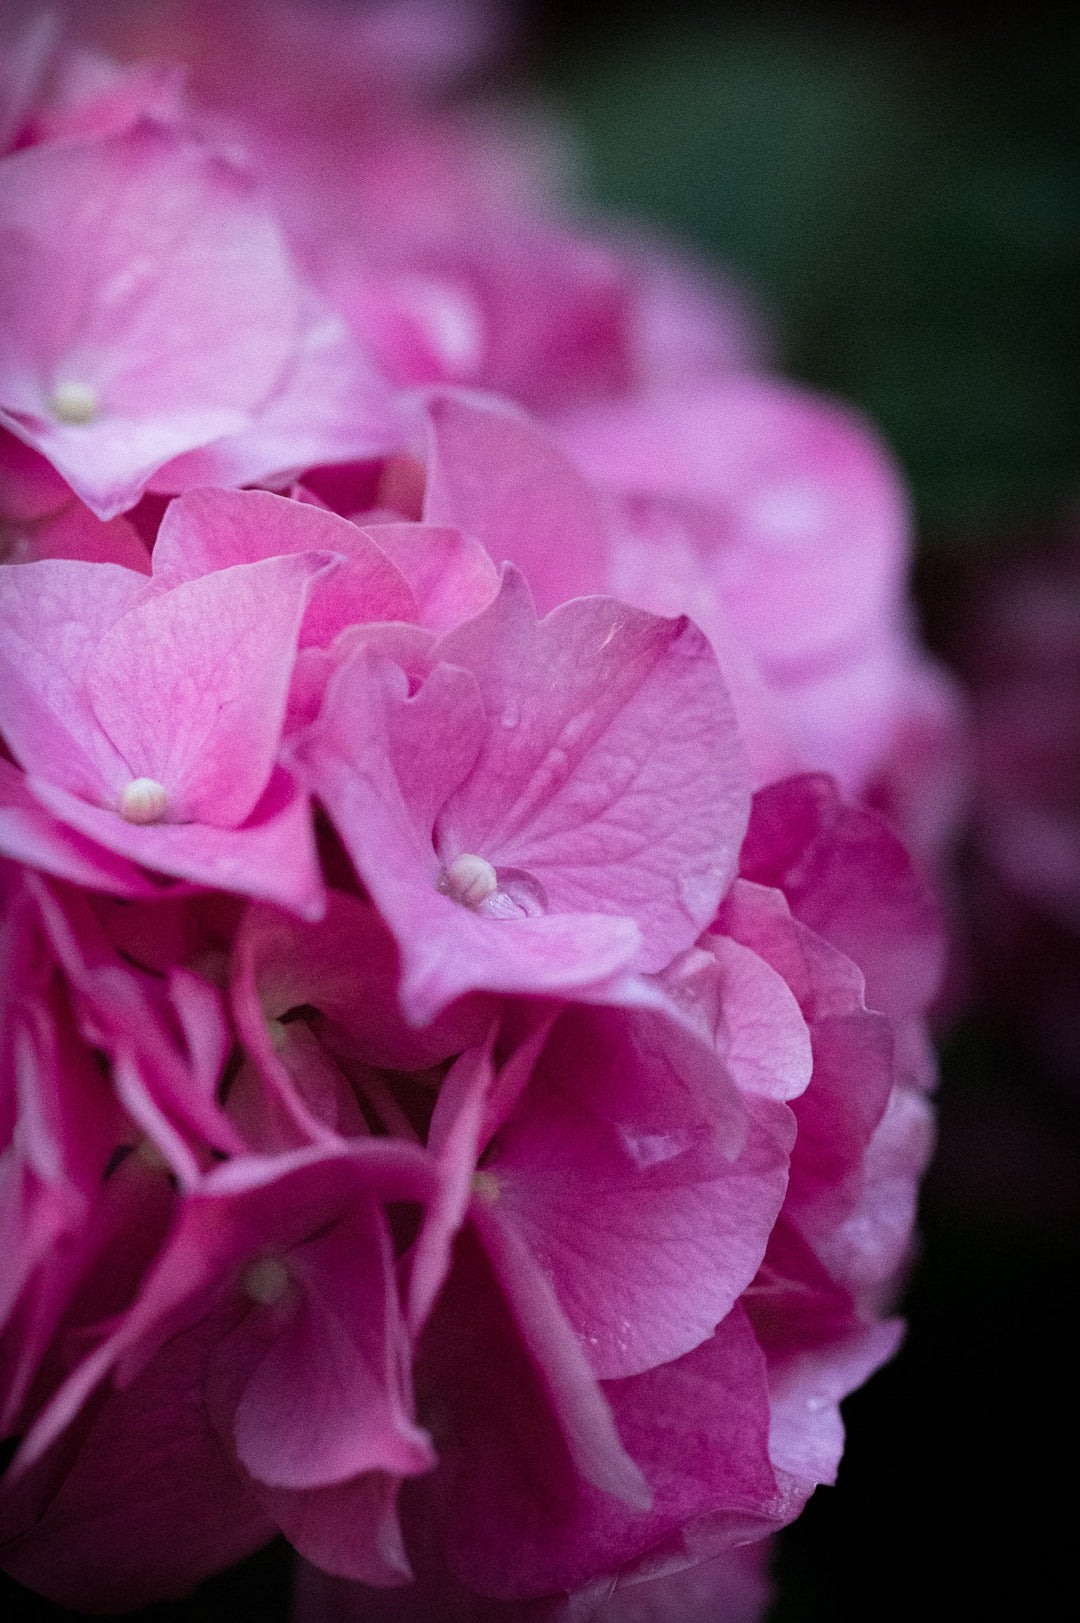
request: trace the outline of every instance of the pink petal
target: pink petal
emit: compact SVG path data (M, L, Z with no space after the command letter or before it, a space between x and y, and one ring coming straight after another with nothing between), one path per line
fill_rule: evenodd
M123 762L96 722L86 689L87 672L103 634L145 593L145 577L116 565L45 559L0 574L0 724L10 748L29 773L44 777L99 805L109 786L123 774Z
M593 915L553 916L502 921L479 917L437 891L440 864L431 841L431 822L448 789L459 781L475 754L481 722L475 687L468 673L440 664L413 698L407 698L404 673L392 665L372 666L361 655L339 671L329 690L322 718L303 748L312 787L327 806L361 876L395 934L402 953L401 1007L409 1021L423 1027L459 998L473 990L554 991L605 979L631 960L640 939L632 921Z
M61 1604L104 1611L127 1610L162 1598L184 1594L203 1578L253 1551L270 1538L275 1528L258 1501L233 1471L202 1406L200 1387L207 1350L221 1329L210 1320L201 1335L177 1337L128 1390L107 1395L76 1458L42 1516L30 1530L4 1546L3 1565L10 1574Z
M267 786L278 749L299 629L310 581L325 559L319 554L270 559L204 576L152 597L113 624L102 637L87 672L87 685L96 718L122 757L129 779L147 777L165 786L170 824L199 823L222 830L237 826L250 815Z
M631 917L643 930L640 969L658 969L692 941L710 917L734 870L747 812L749 775L722 679L706 639L685 621L665 621L599 597L566 604L537 625L527 590L516 572L508 570L500 597L484 614L442 640L435 654L474 673L488 720L481 756L461 788L450 795L438 819L437 845L446 864L462 852L478 853L498 868L521 870L541 887L548 914L607 913Z
M300 646L328 646L340 629L364 621L414 621L417 616L416 601L402 574L365 532L326 509L265 492L196 489L170 503L163 518L154 550L154 578L169 586L236 565L313 552L337 554L343 563L313 584L300 635Z
M764 790L757 796L740 864L744 877L783 889L796 917L856 962L867 977L867 1003L895 1016L923 1012L938 988L944 947L938 909L930 890L914 868L902 844L883 819L867 808L843 804L829 779L818 775L790 779Z
M603 1378L630 1376L680 1356L707 1339L758 1270L785 1191L793 1124L784 1108L764 1103L751 1108L738 1152L726 1154L710 1120L729 1084L716 1056L711 1088L701 1054L686 1065L676 1033L652 1015L596 1010L565 1015L555 1029L517 1110L500 1129L482 1167L495 1181L494 1210L521 1238L551 1284L593 1370ZM656 1103L640 1108L653 1090Z
M481 544L455 530L428 524L364 524L365 531L396 564L411 585L420 608L420 623L441 634L482 611L498 593L499 577L494 565Z
M340 1483L376 1470L398 1477L425 1471L435 1462L428 1440L408 1418L396 1373L401 1351L394 1341L403 1334L398 1316L392 1254L384 1221L373 1202L359 1197L333 1229L289 1251L289 1267L304 1289L304 1301L261 1359L243 1391L235 1412L234 1431L239 1459L252 1475L271 1486L296 1489Z
M298 315L298 293L277 228L248 172L166 127L146 121L121 134L92 141L47 143L15 154L6 163L0 219L6 227L3 329L9 337L0 352L0 398L7 427L44 452L98 517L107 518L133 504L156 468L185 450L244 427L252 410L264 400L293 349ZM54 390L68 382L88 388L100 403L96 419L69 427L49 412Z
M28 788L47 810L80 834L150 870L173 875L202 886L248 895L282 906L309 920L321 917L325 900L307 795L300 793L285 770L278 768L248 821L238 828L217 828L199 824L161 824L139 827L127 823L113 812L93 805L41 779L28 780Z
M203 485L237 486L264 483L280 487L305 469L381 456L399 447L402 430L389 388L339 317L311 295L295 353L280 376L270 399L256 411L248 427L170 460L152 476L148 488L164 492L184 491Z
M360 1478L328 1487L300 1491L267 1487L255 1482L254 1489L265 1508L297 1552L315 1565L320 1574L331 1574L382 1590L389 1586L408 1584L412 1577L396 1512L398 1480L377 1471ZM330 1623L328 1618L320 1615L320 1623Z
M424 521L451 526L481 542L497 565L508 559L523 570L541 608L545 610L573 596L598 590L604 584L606 557L606 520L598 496L544 432L515 411L498 403L447 394L435 397L428 408L431 435Z
M106 850L52 816L28 790L23 774L6 760L0 759L0 852L27 865L89 889L127 897L155 896L158 887L131 862Z
M848 642L876 621L883 607L897 601L909 543L907 504L895 469L868 427L843 408L777 378L735 376L677 392L583 410L565 425L564 442L589 476L623 490L668 493L710 504L717 516L711 564L723 600L736 625L772 671Z

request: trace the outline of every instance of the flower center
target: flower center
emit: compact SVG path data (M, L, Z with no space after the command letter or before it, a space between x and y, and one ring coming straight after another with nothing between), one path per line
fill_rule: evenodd
M496 871L492 864L482 857L471 854L461 854L453 860L440 877L437 888L444 894L461 904L475 909L497 890L498 886Z
M489 1203L494 1203L500 1193L498 1180L494 1173L483 1170L478 1170L473 1175L471 1182L472 1192L478 1197Z
M291 1277L288 1269L282 1259L272 1256L264 1256L256 1259L248 1265L241 1278L241 1288L251 1300L261 1305L274 1305L282 1300L290 1288Z
M158 781L146 777L139 777L126 784L119 797L118 806L119 815L127 822L138 825L146 825L159 822L164 818L168 804L166 790Z
M88 385L74 381L65 381L57 385L49 401L49 410L60 422L71 425L87 425L95 420L99 412L99 400L96 392Z

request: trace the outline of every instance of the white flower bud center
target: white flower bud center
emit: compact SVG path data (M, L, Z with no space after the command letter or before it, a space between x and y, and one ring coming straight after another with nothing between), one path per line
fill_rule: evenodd
M158 782L150 778L142 777L133 780L126 785L119 796L118 809L120 816L127 822L138 825L146 825L159 822L164 818L168 804L166 789Z
M463 853L454 859L440 877L438 888L442 893L465 906L476 908L497 890L498 886L496 871L492 864L480 856Z
M65 381L57 385L49 401L49 409L53 416L61 422L70 425L87 425L95 420L99 412L99 400L96 391L88 385L74 381Z
M253 1301L261 1305L273 1305L281 1301L290 1289L291 1276L287 1267L279 1257L263 1256L250 1263L243 1273L241 1286L245 1294Z

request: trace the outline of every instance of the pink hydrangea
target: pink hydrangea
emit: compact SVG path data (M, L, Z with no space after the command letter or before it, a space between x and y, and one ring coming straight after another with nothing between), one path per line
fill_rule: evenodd
M208 22L190 96L167 64L124 64L31 25L13 62L0 206L6 302L0 346L0 671L0 1238L11 1261L0 1296L3 1426L16 1451L0 1487L0 1565L61 1604L109 1612L180 1594L282 1531L304 1559L300 1619L722 1619L752 1623L767 1602L767 1542L837 1470L841 1399L895 1350L917 1181L931 1144L925 1023L942 958L934 900L875 798L903 814L952 762L953 697L913 644L903 602L907 536L903 493L881 448L848 413L760 373L751 330L695 273L617 239L590 241L540 209L536 162L428 99L456 62L442 8L378 7L341 32L328 11L271 6L250 63L229 7L170 7L156 46L166 60L197 15ZM124 20L105 4L86 13L100 42ZM406 72L402 39L429 44L423 73ZM929 855L946 831L906 821ZM294 52L296 86L266 70Z
M699 630L601 596L570 599L541 618L513 565L499 578L457 531L423 520L354 524L309 500L208 489L176 499L159 527L150 576L108 562L50 559L6 566L2 590L10 955L5 1173L14 1275L0 1350L10 1376L9 1423L25 1434L2 1505L7 1570L65 1602L111 1608L179 1591L279 1529L322 1571L368 1585L434 1585L516 1603L707 1563L787 1522L839 1459L838 1400L896 1346L897 1326L883 1317L907 1253L913 1191L929 1143L919 1022L935 986L935 913L900 844L874 812L846 805L826 776L786 778L756 793L717 658ZM545 487L524 456L512 507L524 535L542 534ZM111 1560L98 1559L105 1513Z

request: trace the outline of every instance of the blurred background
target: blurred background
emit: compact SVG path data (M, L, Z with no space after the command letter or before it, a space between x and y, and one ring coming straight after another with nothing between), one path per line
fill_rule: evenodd
M657 226L745 280L773 330L780 369L859 404L890 440L913 488L920 538L915 590L927 640L970 687L974 728L972 817L956 861L951 902L958 947L941 1017L940 1148L922 1200L922 1253L908 1292L909 1338L899 1358L845 1405L850 1441L836 1489L822 1489L779 1543L773 1623L879 1623L922 1618L1055 1620L1075 1617L1073 1507L1080 1197L1080 16L1031 5L990 16L985 6L693 5L675 0L536 0L518 8L523 29L509 72L501 66L481 88L531 97L567 126L578 153L576 186L584 208ZM183 1604L141 1614L160 1623L275 1623L286 1615L287 1555L276 1546ZM72 1617L7 1585L0 1606L12 1620Z

